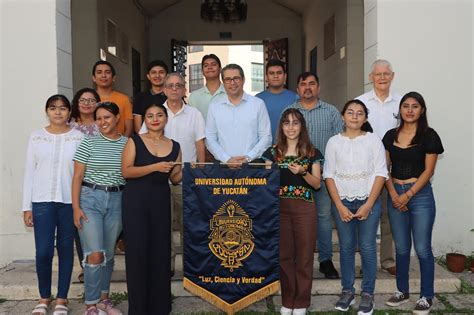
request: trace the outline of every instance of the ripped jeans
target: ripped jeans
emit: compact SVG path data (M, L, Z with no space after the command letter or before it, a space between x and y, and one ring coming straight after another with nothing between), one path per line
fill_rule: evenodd
M80 199L80 205L83 211L88 218L88 222L82 221L82 227L79 231L82 246L84 253L84 259L83 263L84 269L85 304L89 305L98 303L102 293L108 293L110 288L110 282L114 264L114 252L117 239L122 229L121 212L121 196L122 192L108 192L83 186L82 185ZM102 252L105 256L101 263L97 264L92 264L87 262L88 256L95 252Z

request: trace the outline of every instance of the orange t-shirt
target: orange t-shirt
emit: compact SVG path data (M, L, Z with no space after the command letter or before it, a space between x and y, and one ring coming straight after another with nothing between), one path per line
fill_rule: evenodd
M108 101L117 104L119 108L120 116L118 123L118 131L121 135L125 133L125 120L133 120L132 109L132 105L128 96L122 93L116 91L112 91L111 95L106 96L101 94L99 94L101 101Z

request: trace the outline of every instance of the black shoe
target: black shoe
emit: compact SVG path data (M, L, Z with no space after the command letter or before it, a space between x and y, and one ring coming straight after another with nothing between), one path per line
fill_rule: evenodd
M325 278L330 279L339 279L339 275L337 270L335 268L332 261L330 260L326 260L321 262L320 263L319 271L324 274Z
M342 292L338 301L336 302L335 309L341 311L345 312L349 310L350 306L354 304L355 302L355 297L353 292L351 291L342 291Z

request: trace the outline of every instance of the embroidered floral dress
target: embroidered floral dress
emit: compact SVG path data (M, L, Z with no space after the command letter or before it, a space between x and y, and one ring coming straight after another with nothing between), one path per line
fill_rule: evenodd
M81 132L85 135L90 137L95 136L96 136L99 134L99 130L98 126L94 123L90 124L91 125L80 124L75 121L71 121L70 124L71 128L75 129Z
M303 166L305 170L311 173L313 163L318 162L322 164L323 160L323 156L319 150L315 149L315 155L312 157L306 157L286 156L283 158L277 159L277 150L275 144L264 152L262 156L264 159L278 164L280 171L280 190L279 192L280 198L299 199L310 202L314 201L313 189L304 179L300 174L297 175L292 173L288 168L288 164L295 163Z

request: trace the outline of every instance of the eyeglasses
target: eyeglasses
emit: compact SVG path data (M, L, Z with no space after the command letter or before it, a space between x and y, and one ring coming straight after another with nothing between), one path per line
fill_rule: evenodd
M178 83L172 84L174 83L170 83L165 85L165 88L172 89L176 89L176 90L184 88L185 86L184 84Z
M78 100L79 104L92 105L96 104L97 102L97 100L93 98L85 99L87 98L81 98Z
M228 84L232 82L236 83L240 83L242 81L242 77L238 76L234 76L236 77L227 77L223 79L224 83Z
M388 77L392 76L393 72L382 72L380 73L374 73L373 76L377 78Z

